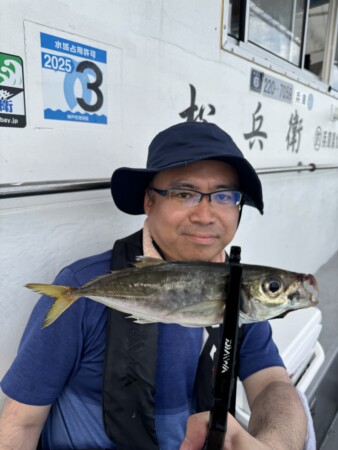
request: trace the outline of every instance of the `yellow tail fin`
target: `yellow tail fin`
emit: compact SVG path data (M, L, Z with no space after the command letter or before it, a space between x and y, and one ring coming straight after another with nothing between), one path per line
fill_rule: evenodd
M40 293L56 299L46 316L42 328L44 328L50 325L69 307L80 297L75 294L77 288L70 287L66 286L50 285L46 284L32 284L26 284L26 287Z

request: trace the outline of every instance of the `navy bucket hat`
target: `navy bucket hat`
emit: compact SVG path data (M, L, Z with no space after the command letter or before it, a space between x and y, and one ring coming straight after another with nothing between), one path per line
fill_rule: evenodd
M159 133L150 144L146 168L139 169L123 167L114 171L111 181L111 188L112 196L117 207L123 212L135 215L144 214L143 204L145 191L155 174L163 170L185 166L191 163L202 160L217 160L225 162L234 167L238 174L240 183L240 190L243 194L245 204L255 207L263 214L262 185L253 167L244 157L230 136L216 125L208 122L184 122L170 127Z

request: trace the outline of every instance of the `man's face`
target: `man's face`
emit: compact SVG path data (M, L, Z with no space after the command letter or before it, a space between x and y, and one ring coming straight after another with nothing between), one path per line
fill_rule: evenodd
M239 216L239 206L224 207L210 203L208 197L203 197L200 203L194 206L183 206L178 207L166 196L164 197L150 190L145 193L144 209L148 217L149 228L151 235L162 251L167 260L191 260L222 261L224 247L230 243L236 232ZM155 176L152 183L153 187L159 189L193 189L204 193L227 189L239 189L238 175L233 167L223 162L209 160L211 161L199 161L183 167L162 171Z

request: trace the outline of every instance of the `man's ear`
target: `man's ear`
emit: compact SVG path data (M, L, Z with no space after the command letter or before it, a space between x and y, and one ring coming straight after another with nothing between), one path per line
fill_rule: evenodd
M154 200L153 199L153 194L147 190L145 191L144 202L144 210L146 215L149 215L150 210Z
M243 209L243 204L242 202L239 206L239 213L237 227L237 229L239 225L241 220Z

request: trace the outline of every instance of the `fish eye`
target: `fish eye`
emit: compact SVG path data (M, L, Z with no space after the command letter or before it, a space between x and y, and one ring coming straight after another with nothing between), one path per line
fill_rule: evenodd
M263 291L271 295L275 296L279 294L281 292L283 285L282 281L279 279L268 279L263 282Z

